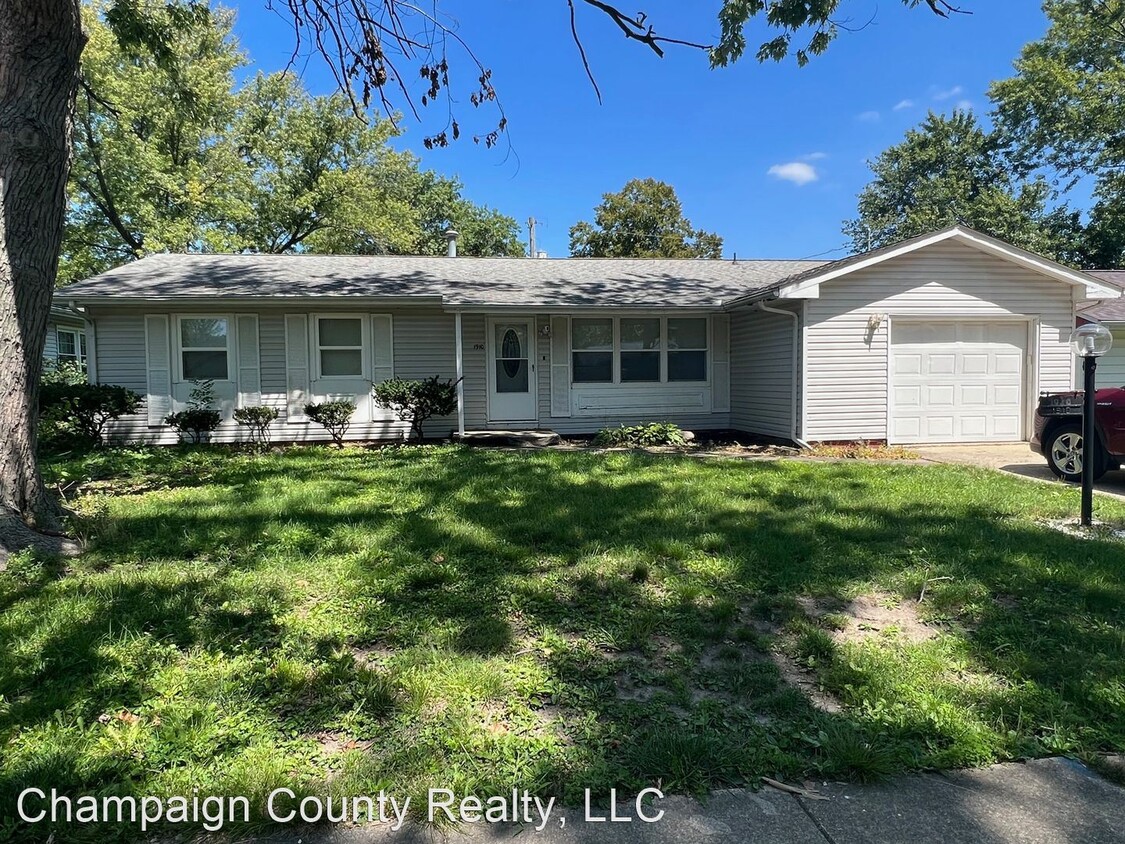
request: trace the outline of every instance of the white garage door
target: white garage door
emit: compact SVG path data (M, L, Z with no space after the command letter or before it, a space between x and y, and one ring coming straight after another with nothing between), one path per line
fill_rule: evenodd
M1028 330L1024 322L920 322L892 321L892 350L891 441L897 443L936 443L1014 441L1023 439L1024 359Z

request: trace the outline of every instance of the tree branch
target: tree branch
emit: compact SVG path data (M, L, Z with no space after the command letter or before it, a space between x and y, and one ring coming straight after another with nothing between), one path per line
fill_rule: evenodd
M572 37L578 49L585 71L590 82L593 87L598 100L599 104L603 102L601 93L591 69L583 44L577 30L576 15L576 10L574 4L574 0L567 0L570 13L570 22Z
M601 0L581 0L585 3L605 13L619 28L627 39L634 40L646 45L659 57L663 58L665 54L660 44L670 44L708 51L715 45L707 45L680 39L657 36L653 27L647 24L647 15L642 12L635 16L631 16L612 5Z

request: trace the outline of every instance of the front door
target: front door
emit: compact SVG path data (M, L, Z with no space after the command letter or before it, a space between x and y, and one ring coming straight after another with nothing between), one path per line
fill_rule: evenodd
M489 320L489 417L491 421L506 422L535 422L537 418L536 405L535 360L533 350L535 339L535 324L533 319L515 318Z

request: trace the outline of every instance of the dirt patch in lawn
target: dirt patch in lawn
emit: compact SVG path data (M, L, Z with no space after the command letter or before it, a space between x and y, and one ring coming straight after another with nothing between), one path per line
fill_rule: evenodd
M341 733L330 731L317 732L313 737L323 752L329 755L335 755L354 750L367 751L373 744L369 741L361 741Z
M869 595L862 595L846 602L821 599L799 598L798 602L807 615L834 628L831 635L836 642L859 642L874 636L896 636L910 643L919 643L936 637L937 631L920 619L917 601L901 598L885 593L874 593Z
M804 694L815 708L827 713L838 713L842 711L842 706L836 698L821 687L815 673L810 669L801 665L785 653L771 650L770 657L784 681Z

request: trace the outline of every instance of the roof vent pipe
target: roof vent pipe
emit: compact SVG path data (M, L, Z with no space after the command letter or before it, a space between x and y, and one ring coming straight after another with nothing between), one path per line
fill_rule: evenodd
M444 233L448 243L447 250L447 257L453 258L457 257L457 241L460 233L451 227Z

